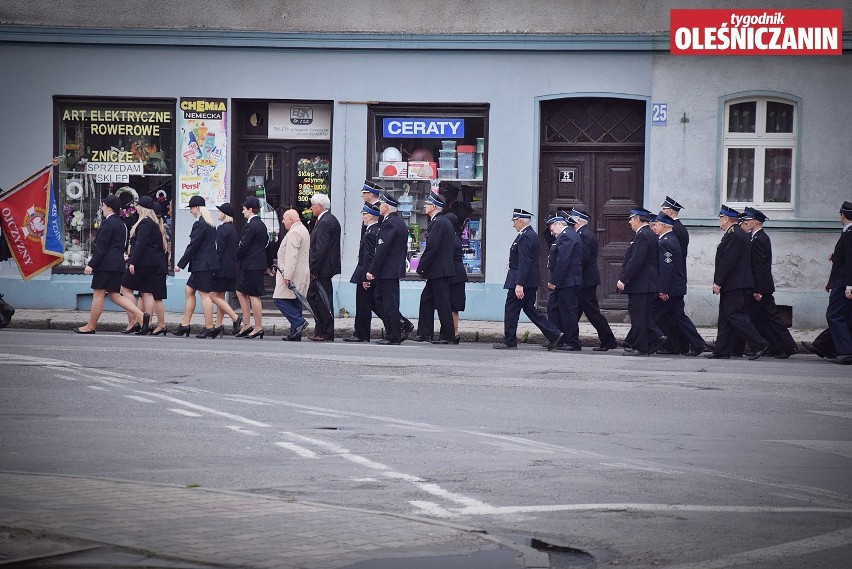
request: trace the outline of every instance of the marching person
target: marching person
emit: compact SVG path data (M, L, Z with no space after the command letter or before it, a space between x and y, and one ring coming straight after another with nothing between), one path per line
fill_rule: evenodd
M730 357L741 336L752 350L751 361L760 358L770 346L761 336L750 320L746 308L746 296L750 296L753 288L753 277L751 268L750 240L738 223L739 212L723 204L720 209L719 218L719 226L724 231L724 235L717 248L713 286L713 294L720 295L717 338L713 352L704 356L711 359L726 359Z
M770 238L762 228L767 218L763 212L751 207L746 207L743 213L741 227L751 235L751 262L754 287L751 298L747 298L747 308L750 318L760 334L769 342L774 357L784 359L797 352L796 343L786 326L781 320L774 298L775 287L772 272L772 247Z
M682 257L682 269L684 277L688 283L687 272L687 259L689 240L689 232L679 219L679 213L684 207L675 200L667 195L661 207L661 211L673 220L672 231L680 246ZM692 350L690 340L681 336L679 327L673 327L671 331L675 336L669 336L666 345L668 353L680 353L688 356ZM666 353L661 350L660 353Z
M131 297L134 290L139 292L145 308L145 314L149 315L148 324L155 307L154 291L160 288L158 282L162 257L167 247L167 243L160 229L160 225L155 212L156 202L150 196L144 195L137 200L136 208L139 218L130 231L130 251L127 268L122 279L122 294ZM144 321L140 324L137 318L136 324L125 333L130 333L138 326L137 335L146 335L151 330Z
M247 222L243 228L236 254L239 272L237 284L237 294L244 321L236 337L255 338L263 338L262 309L261 298L264 294L264 277L267 267L266 249L269 239L267 228L258 215L261 206L258 197L248 195L243 202L242 212ZM250 324L253 317L254 325Z
M370 205L377 211L380 209L380 197L383 187L370 180L365 180L361 190L361 194L365 204ZM362 236L366 230L366 225L362 224L361 229ZM383 220L382 216L380 215L378 219L378 224Z
M540 329L548 341L547 348L550 351L561 345L564 334L549 321L536 307L536 296L540 280L539 259L539 241L538 236L531 226L531 212L517 208L512 213L512 225L518 233L510 248L509 267L503 288L507 290L504 313L504 336L502 341L493 345L494 349L516 349L518 344L517 333L518 320L521 310Z
M175 274L188 267L191 274L185 286L185 311L181 322L174 334L180 336L185 334L188 338L191 328L191 318L196 306L196 292L200 294L205 328L195 337L201 339L211 337L215 338L213 323L213 302L210 294L213 288L213 274L219 267L216 245L216 235L215 224L202 196L196 195L191 197L188 204L190 213L197 219L191 229L190 240L183 255L174 268Z
M356 285L356 312L354 320L354 330L352 335L343 340L347 342L369 342L371 334L371 319L374 311L381 320L382 312L376 301L373 284L366 279L366 273L372 262L378 241L380 212L380 205L365 202L362 208L362 231L357 264L349 282Z
M163 209L164 205L155 201L152 206L165 247L160 256L160 261L157 273L157 282L152 293L154 299L155 313L157 317L157 327L149 331L153 335L166 335L168 331L166 327L165 318L165 310L164 301L167 297L167 281L169 265L169 259L170 249L168 246L169 241L163 218Z
M630 210L628 222L635 235L624 255L621 273L616 285L618 290L628 294L628 309L631 327L626 339L627 347L622 355L647 356L657 351L666 338L655 324L651 315L651 302L658 289L658 248L657 239L648 225L652 212L641 208Z
M231 203L226 202L218 206L217 218L220 222L216 229L216 248L219 267L213 274L213 288L211 292L211 298L217 309L215 319L215 329L213 333L214 338L220 334L224 337L224 315L227 314L232 320L232 334L238 333L242 323L242 317L237 315L226 299L226 293L234 294L236 290L237 267L236 252L238 241L238 236L233 223L235 212Z
M430 341L435 344L448 344L454 341L454 329L450 296L450 281L456 276L453 257L455 249L455 232L451 222L443 213L445 203L442 197L432 191L424 204L424 212L430 219L425 236L426 244L419 261L416 271L418 275L427 279L420 298L417 334L412 340L419 341ZM437 309L441 327L438 339L433 339L434 329L434 314Z
M400 302L399 281L405 275L406 269L405 264L407 253L407 227L398 212L399 202L385 190L382 195L380 213L384 218L380 225L376 249L373 259L365 275L366 279L375 289L376 300L381 309L385 333L385 337L376 343L384 345L400 345L413 330L413 325L408 319L401 316L399 306Z
M651 224L651 228L658 237L659 282L658 293L652 303L652 316L656 324L667 337L683 338L689 347L687 355L694 356L700 355L707 345L684 310L684 297L687 291L687 283L682 263L683 255L679 241L673 230L674 220L662 210ZM678 354L683 352L679 349L659 352Z
M581 351L578 322L579 290L583 281L582 272L583 247L580 236L570 227L567 219L555 214L545 221L548 229L555 239L548 257L548 268L550 275L547 286L550 291L548 303L548 314L554 316L549 320L563 332L563 344L556 349L568 351Z
M92 249L92 256L84 270L84 275L93 275L91 286L93 290L92 306L87 324L73 330L80 334L96 334L97 323L103 311L106 297L133 316L141 323L140 328L148 328L151 316L136 306L130 296L124 296L120 294L122 277L125 269L124 253L128 236L127 227L117 214L121 207L121 202L117 196L110 194L102 200L101 211L104 218L96 234Z
M310 234L302 222L297 211L289 208L282 214L282 222L286 231L278 250L277 261L276 281L273 297L275 305L287 319L290 324L290 333L286 336L282 336L282 341L301 341L303 332L308 324L302 314L303 307L294 290L289 287L293 286L303 296L307 294L310 282L309 258L310 254Z
M464 228L464 224L456 214L449 212L444 215L451 221L453 226L455 235L454 242L453 265L454 263L454 275L450 280L450 299L454 328L454 344L459 344L461 340L459 327L460 313L466 309L466 299L465 284L468 280L467 271L463 261L464 257L463 249L461 241L461 236Z
M848 365L852 363L852 203L844 201L839 212L839 219L844 228L833 252L829 258L832 264L829 279L825 287L829 294L829 302L826 313L827 322L834 343L836 356L828 361L835 363Z
M599 243L596 234L589 225L590 216L586 211L572 209L570 214L575 223L575 230L581 238L582 246L582 282L579 293L579 301L578 318L584 314L595 329L599 337L600 345L592 351L607 351L618 347L615 337L605 317L601 314L597 297L597 288L601 281L598 265L598 255Z
M339 222L330 211L330 200L326 194L314 194L310 200L314 220L310 242L310 262L311 282L308 290L307 299L315 316L316 322L314 332L308 338L314 341L334 341L334 323L332 278L341 272L341 254L340 250L341 230Z

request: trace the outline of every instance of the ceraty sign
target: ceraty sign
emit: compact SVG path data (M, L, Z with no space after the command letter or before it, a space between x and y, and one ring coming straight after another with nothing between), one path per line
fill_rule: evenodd
M464 119L458 118L422 118L409 117L405 118L383 118L383 138L464 138Z

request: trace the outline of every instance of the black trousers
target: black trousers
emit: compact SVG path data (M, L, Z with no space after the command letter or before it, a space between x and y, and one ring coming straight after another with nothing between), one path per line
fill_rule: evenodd
M334 338L334 322L333 311L332 288L331 278L317 278L310 281L309 287L306 297L314 314L316 322L315 335L325 338ZM324 302L317 287L321 287L325 293L325 297L328 301L328 305Z
M828 325L835 347L837 356L852 355L852 299L845 298L845 287L838 287L831 290L829 294L829 301L826 313L826 317Z
M562 344L577 348L581 347L579 336L578 314L579 308L579 287L563 287L551 290L548 299L548 320L562 331L566 335Z
M771 347L776 354L793 353L796 349L796 343L789 331L781 320L774 298L773 294L764 294L759 302L751 296L747 299L747 309L749 316L759 333L769 342Z
M743 339L755 353L767 345L765 340L756 329L748 315L746 307L746 298L752 295L751 289L737 289L726 292L723 290L720 295L717 338L715 345L715 351L720 354L730 356L736 349L739 337Z
M504 314L504 334L503 343L510 346L517 346L517 330L518 322L521 311L537 326L551 343L556 341L562 332L548 321L547 317L536 307L536 298L537 288L524 287L524 299L518 299L513 286L507 293Z
M616 346L616 341L614 335L605 317L601 314L596 293L597 287L586 287L579 290L578 319L584 314L595 329L597 333L602 346Z
M385 339L392 342L401 342L401 333L402 319L399 308L400 298L399 279L377 279L372 282L375 289L376 301L382 313L381 317L385 328Z
M651 304L655 293L628 293L628 312L631 323L631 327L626 338L626 343L641 353L648 353L651 342L658 340L663 334L656 325L651 315Z
M670 296L668 301L662 301L657 294L652 303L652 317L663 334L669 338L674 349L683 352L684 345L687 352L690 348L700 350L705 346L705 342L698 332L692 321L685 313L685 304L683 296Z
M371 327L372 313L374 313L381 319L383 313L376 300L376 285L374 280L369 289L364 289L362 283L358 283L356 287L356 312L354 322L354 335L360 339L369 341L371 336Z
M436 310L441 324L440 339L452 341L455 335L450 296L450 277L428 279L421 294L419 310L417 334L422 337L434 337L434 314Z

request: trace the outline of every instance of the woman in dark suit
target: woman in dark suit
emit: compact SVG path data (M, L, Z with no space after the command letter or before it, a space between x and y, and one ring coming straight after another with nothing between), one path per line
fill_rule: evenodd
M266 248L269 242L267 227L258 215L261 208L259 199L253 196L249 196L244 199L242 211L247 221L243 229L236 255L239 268L239 275L237 285L237 293L243 317L247 319L236 336L252 339L257 338L263 339L264 331L262 325L262 308L261 297L265 294L264 283L264 276L268 267ZM250 325L249 317L253 317L254 325Z
M449 294L454 326L454 344L459 344L461 339L459 329L459 312L464 311L466 306L466 299L465 284L468 280L466 268L463 262L463 250L461 240L461 235L464 227L463 223L456 214L451 212L444 215L446 218L452 222L455 234L453 258L454 274L450 279Z
M233 294L236 290L237 263L236 258L236 251L238 240L238 236L233 224L234 208L230 203L224 203L216 207L220 211L217 215L220 222L216 229L216 247L219 264L219 268L213 275L213 290L210 297L217 308L215 327L212 336L224 335L223 315L228 314L232 320L233 334L238 333L242 323L242 316L238 317L236 313L227 302L225 295L229 292Z
M139 198L136 208L139 218L130 231L130 252L127 269L121 281L123 295L131 298L134 290L139 292L145 308L144 313L148 315L153 313L155 306L154 292L158 290L158 274L161 261L166 245L154 209L157 203L148 195ZM137 335L146 335L149 331L149 318L135 324L128 332L133 331L138 326Z
M203 197L195 195L191 198L188 205L192 214L196 219L191 230L190 241L183 255L175 267L175 274L187 266L191 273L185 288L185 309L182 321L174 334L178 336L185 335L189 337L191 318L196 306L195 293L200 293L204 320L204 330L195 336L201 339L209 337L213 334L213 302L210 294L213 289L213 276L219 265L216 249L216 232L212 218Z

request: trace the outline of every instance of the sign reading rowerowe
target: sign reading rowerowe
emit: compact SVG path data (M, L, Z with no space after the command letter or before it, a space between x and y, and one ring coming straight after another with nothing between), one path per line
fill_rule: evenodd
M323 140L330 140L331 130L331 104L295 103L269 103L268 137L274 139Z

